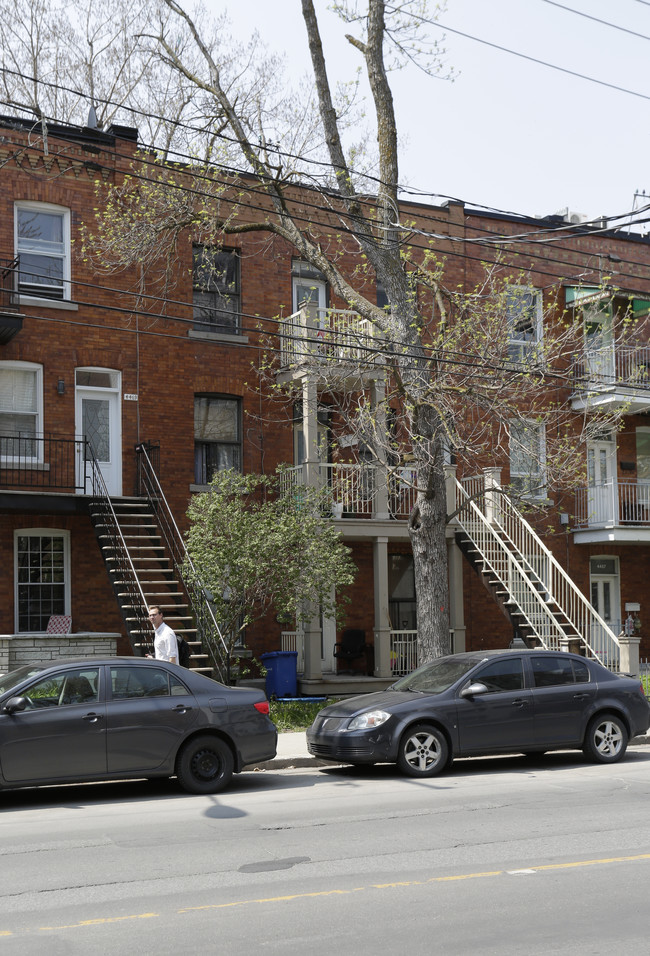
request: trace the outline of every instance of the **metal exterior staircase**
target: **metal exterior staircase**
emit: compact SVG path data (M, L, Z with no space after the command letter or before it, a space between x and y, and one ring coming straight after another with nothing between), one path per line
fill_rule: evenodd
M524 640L536 639L535 643L547 649L557 650L573 648L617 671L620 665L620 648L617 636L575 585L547 547L497 483L490 481L489 474L478 478L455 480L456 500L457 542Z
M224 682L229 680L229 658L227 649L206 595L191 564L184 544L157 478L146 447L142 446L139 450L139 479L142 496L109 498L97 463L90 460L93 495L89 510L98 540L134 653L140 655L153 651L153 631L148 618L148 606L158 603L164 612L166 621L176 633L184 637L191 650L190 668Z

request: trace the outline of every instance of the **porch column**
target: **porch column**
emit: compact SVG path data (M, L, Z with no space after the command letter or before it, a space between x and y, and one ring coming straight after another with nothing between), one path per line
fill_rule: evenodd
M318 392L316 383L308 376L302 380L302 425L305 447L305 460L303 464L303 474L305 486L318 487L321 479L320 470L320 461L318 457Z
M304 664L303 679L308 680L320 680L322 677L321 654L321 623L319 613L314 613L304 625Z
M388 483L386 443L385 383L383 379L373 379L370 385L370 396L376 431L378 438L376 451L377 455L376 478L374 493L373 515L376 519L385 520L389 519L388 496Z
M619 636L620 654L620 672L626 674L630 674L636 677L640 675L639 647L641 639L639 636L632 636L623 634Z
M463 558L460 549L453 538L449 538L447 542L449 585L449 608L450 626L452 641L452 653L458 653L466 650L466 628L464 622L463 582Z
M303 479L306 486L319 487L321 482L320 461L318 457L318 387L311 377L307 376L302 380L302 410L303 420L302 424L305 446L305 461L303 465ZM304 667L303 680L318 680L322 677L321 654L321 622L319 610L312 605L309 609L309 616L304 626Z
M389 597L388 580L388 537L376 537L373 542L374 600L374 613L375 617L374 632L374 676L386 678L391 676L390 655L390 635L391 629L388 606Z
M500 493L492 490L501 484L501 468L483 468L484 480L485 502L484 511L486 518L491 524L499 519L501 510Z

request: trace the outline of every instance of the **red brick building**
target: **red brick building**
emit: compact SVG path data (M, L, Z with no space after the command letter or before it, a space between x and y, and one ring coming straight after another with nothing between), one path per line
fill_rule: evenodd
M333 487L341 480L341 514L334 512L358 569L345 629L363 633L366 650L344 666L383 682L415 663L413 649L417 623L407 520L415 478L405 463L384 477L354 443L342 449L337 464L308 450L329 447L331 421L319 406L319 386L291 355L291 344L324 330L336 347L349 316L332 298L326 282L286 246L244 235L218 253L210 252L209 272L190 236L178 254L176 283L166 297L134 267L113 275L99 273L81 254L80 227L97 204L96 184L119 182L136 154L137 131L119 127L104 131L33 127L5 118L0 142L2 298L0 317L0 563L0 670L23 656L79 652L78 634L88 642L113 634L119 653L139 652L148 639L147 602L164 604L170 624L194 641L194 666L213 667L211 655L195 634L209 608L190 607L172 564L190 496L203 488L216 468L272 473L280 462L292 465L296 482L324 474ZM531 520L558 566L616 634L628 616L635 634L643 634L644 577L650 567L650 394L645 378L646 342L619 349L617 316L632 310L638 319L648 312L650 240L623 232L569 228L565 220L498 216L452 204L441 207L408 206L408 215L436 236L449 285L472 285L479 273L487 239L517 238L517 246L505 246L514 277L524 267L529 278L517 290L512 348L524 352L544 334L541 308L549 289L560 284L566 306L584 313L585 342L564 397L579 417L601 403L626 404L624 427L584 449L589 482L578 494L547 501ZM521 552L538 576L532 609L520 611L471 553L472 521L448 526L451 623L455 649L507 646L516 634L529 635L549 598L551 558ZM338 668L333 649L342 636L331 621L315 621L304 635L287 633L276 620L268 620L245 635L250 654L297 646L305 689L322 689ZM260 384L259 372L270 334L286 353L278 374L296 383L298 400L282 404ZM520 456L485 464L502 470L486 480L529 481ZM51 618L62 618L68 638L44 636ZM611 293L599 287L604 265L619 272ZM366 375L362 385L378 401L382 375ZM464 494L449 471L450 514ZM556 229L557 243L535 242Z

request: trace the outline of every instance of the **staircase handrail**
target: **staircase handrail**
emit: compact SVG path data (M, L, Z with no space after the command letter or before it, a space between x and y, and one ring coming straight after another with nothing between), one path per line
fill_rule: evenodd
M137 619L136 624L143 635L150 626L147 601L131 558L100 468L89 440L83 438L83 454L85 478L89 480L93 498L100 508L116 559L119 563L120 578L126 588L134 615ZM134 651L139 649L129 628L129 637ZM153 642L143 641L146 645ZM86 472L89 467L90 475Z
M459 481L455 479L458 492L465 497L460 501L456 517L460 526L480 552L483 561L510 595L513 591L512 584L515 573L529 596L531 602L524 607L519 599L517 603L527 624L544 647L548 647L549 639L555 638L557 642L568 637L561 625L550 613L544 597L535 586L525 569L515 555L506 548L487 518L476 503L475 499L469 496ZM485 535L496 547L496 552L489 553L473 533L463 515L468 509L478 522ZM538 610L555 633L547 634L542 632L530 613L534 609ZM496 553L506 559L507 564L503 569L493 560Z
M610 643L615 660L619 659L620 647L618 637L575 584L530 524L519 511L500 485L493 483L484 490L485 497L491 496L491 520L488 524L497 526L522 556L528 568L522 568L528 575L535 575L551 598L561 610L592 656L602 660L606 652L593 646L591 635L596 633L595 625ZM550 572L545 579L530 561L540 554ZM502 540L492 527L495 537L505 549ZM456 480L457 485L466 494L460 481ZM528 545L529 551L523 550Z
M188 596L191 608L194 614L202 645L206 647L219 678L224 683L229 683L230 667L230 653L208 597L208 593L199 576L189 554L148 453L148 445L140 444L136 448L137 453L141 455L146 467L140 469L140 492L144 491L148 500L158 517L165 519L159 523L162 533L172 558L176 572ZM223 656L219 659L210 631L216 635ZM189 582L186 570L189 566L191 573Z

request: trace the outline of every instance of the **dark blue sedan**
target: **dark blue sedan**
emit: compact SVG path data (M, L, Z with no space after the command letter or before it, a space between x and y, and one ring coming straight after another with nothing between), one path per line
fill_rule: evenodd
M208 794L222 790L245 765L273 758L276 752L277 732L269 717L269 705L264 693L256 689L228 687L179 666L162 661L128 657L104 659L60 660L42 664L28 664L0 677L0 788L99 780L175 776L187 792Z
M582 749L590 760L611 764L624 757L630 737L646 733L650 723L650 708L639 679L614 674L597 662L571 653L534 650L461 653L436 659L393 684L385 691L340 701L321 710L307 734L308 751L316 757L353 764L394 763L407 775L419 777L433 776L451 765L453 758L512 753L536 754L551 750Z

